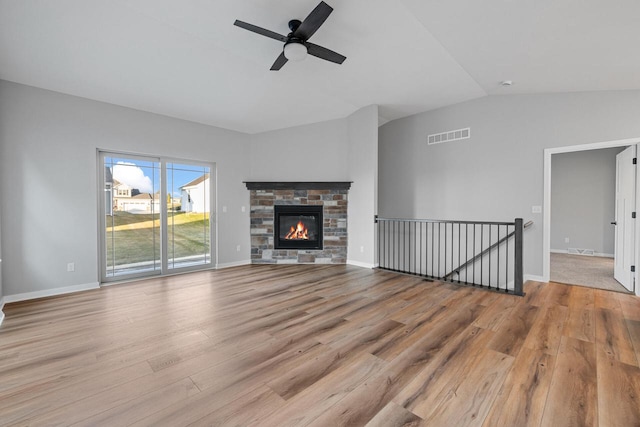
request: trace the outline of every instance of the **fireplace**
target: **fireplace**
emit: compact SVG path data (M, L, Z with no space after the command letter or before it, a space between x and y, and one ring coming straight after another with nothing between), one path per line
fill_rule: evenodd
M274 210L274 249L323 249L323 206L307 205L275 205Z
M348 203L348 192L352 182L264 182L251 181L245 183L250 193L250 204L251 262L257 264L346 264L348 239L347 219Z

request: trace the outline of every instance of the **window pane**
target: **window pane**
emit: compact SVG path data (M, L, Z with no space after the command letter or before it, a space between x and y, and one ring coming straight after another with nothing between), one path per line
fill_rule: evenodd
M168 163L166 168L167 172L167 186L169 193L166 197L167 209L167 255L168 265L170 269L210 263L210 223L209 219L210 209L210 168L196 165Z
M150 271L157 271L161 270L160 253L160 214L159 203L160 171L159 162L127 158L104 157L105 175L105 235L106 277Z

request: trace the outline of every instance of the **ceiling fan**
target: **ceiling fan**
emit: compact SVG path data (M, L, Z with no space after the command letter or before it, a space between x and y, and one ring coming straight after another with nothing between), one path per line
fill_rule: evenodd
M280 70L288 60L299 61L305 58L307 54L332 62L339 64L343 63L346 57L324 47L308 42L308 40L326 20L334 9L323 1L322 0L304 21L294 19L289 21L288 25L291 32L286 36L281 35L272 31L238 20L234 21L234 25L267 37L280 41L284 43L283 51L278 57L272 65L271 70Z

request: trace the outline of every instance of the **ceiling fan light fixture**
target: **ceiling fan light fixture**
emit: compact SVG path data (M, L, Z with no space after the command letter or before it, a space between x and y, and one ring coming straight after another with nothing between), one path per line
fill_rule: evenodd
M306 58L307 54L307 48L304 44L297 42L290 42L284 45L284 55L288 60L295 61L301 61Z

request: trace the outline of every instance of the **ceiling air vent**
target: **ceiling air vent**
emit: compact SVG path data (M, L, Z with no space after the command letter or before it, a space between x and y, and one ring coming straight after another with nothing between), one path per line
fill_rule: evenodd
M470 138L470 128L463 128L465 129L460 129L441 133L428 135L428 145L438 144L441 143L466 139Z

